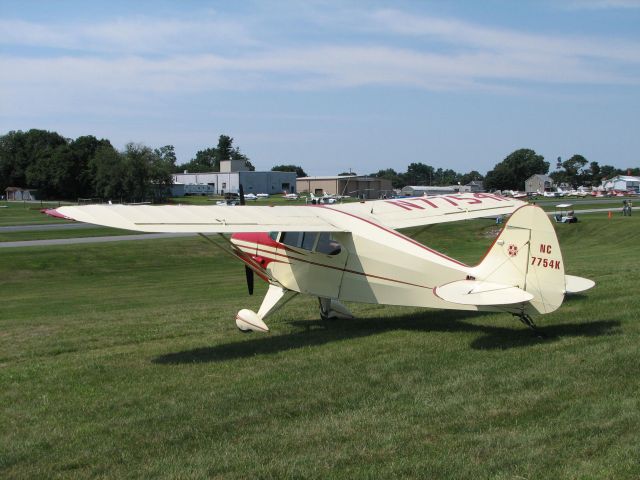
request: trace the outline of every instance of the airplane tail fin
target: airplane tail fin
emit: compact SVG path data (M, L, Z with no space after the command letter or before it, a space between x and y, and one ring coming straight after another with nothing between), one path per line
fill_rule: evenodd
M517 288L533 296L525 305L525 313L551 313L562 305L566 291L566 282L562 254L554 228L547 214L540 208L534 205L525 205L517 210L506 223L503 229L478 266L471 270L475 281L506 285Z

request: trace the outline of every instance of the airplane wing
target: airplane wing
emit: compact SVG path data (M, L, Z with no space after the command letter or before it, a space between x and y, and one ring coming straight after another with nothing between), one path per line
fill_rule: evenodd
M477 218L510 214L527 203L522 201L487 193L464 193L462 194L442 195L401 199L395 199L335 205L327 207L395 229L405 228Z
M142 205L85 205L59 207L49 214L87 223L122 229L146 232L183 233L228 233L284 231L347 231L320 215L320 209L308 208L301 206L240 206Z
M448 195L339 204L308 206L210 206L172 205L157 206L149 205L91 205L58 207L51 214L83 222L123 229L147 232L218 233L288 231L352 231L354 220L370 222L395 229L490 216L509 214L526 203L513 199L509 199L490 194L470 194Z

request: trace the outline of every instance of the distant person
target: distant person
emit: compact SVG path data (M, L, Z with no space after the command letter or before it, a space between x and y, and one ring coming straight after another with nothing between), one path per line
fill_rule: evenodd
M628 216L631 216L632 212L632 204L631 200L628 200L627 203Z
M627 200L623 200L623 206L622 210L623 216L627 216L628 214L628 202Z

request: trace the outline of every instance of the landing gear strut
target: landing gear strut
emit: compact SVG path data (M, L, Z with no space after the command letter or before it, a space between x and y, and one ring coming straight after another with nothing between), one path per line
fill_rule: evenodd
M523 324L532 329L536 336L540 338L544 338L548 337L543 332L538 329L533 320L528 314L522 312L512 314L517 317Z
M334 319L350 319L354 318L353 314L342 303L337 300L333 299L319 297L320 316L323 321Z

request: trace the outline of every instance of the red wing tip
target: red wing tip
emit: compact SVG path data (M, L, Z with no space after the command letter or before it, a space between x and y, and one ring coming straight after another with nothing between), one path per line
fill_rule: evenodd
M49 216L68 220L73 220L73 219L64 215L57 211L57 209L42 209L41 212Z

